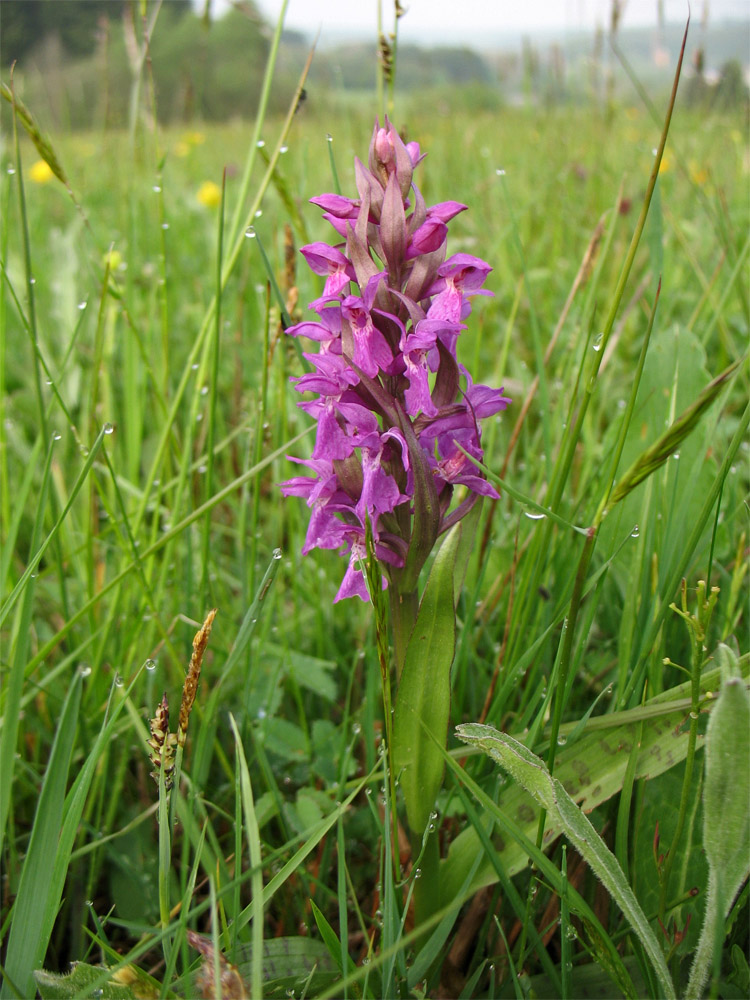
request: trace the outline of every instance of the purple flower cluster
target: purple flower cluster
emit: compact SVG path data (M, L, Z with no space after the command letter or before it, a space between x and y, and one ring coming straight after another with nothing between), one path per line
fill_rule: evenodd
M340 549L350 562L335 600L356 595L369 599L360 565L366 554L366 524L369 519L376 555L388 582L401 593L412 589L437 537L464 516L480 495L498 496L466 454L482 459L480 420L505 408L510 401L498 390L475 384L456 358L457 340L471 311L470 297L492 294L481 288L491 268L478 258L460 252L446 259L447 223L467 207L453 200L428 207L412 180L414 168L423 157L417 143L405 144L387 118L384 129L376 122L369 152L369 169L356 159L357 200L328 193L312 199L343 241L333 246L318 241L301 249L310 269L326 278L322 296L310 305L319 318L289 327L287 333L319 342L318 353L305 355L314 370L293 380L299 392L316 394L298 405L317 420L317 440L310 460L290 459L312 469L314 477L297 477L280 484L284 494L304 497L312 512L303 553L315 548ZM455 486L465 486L466 497L450 510Z

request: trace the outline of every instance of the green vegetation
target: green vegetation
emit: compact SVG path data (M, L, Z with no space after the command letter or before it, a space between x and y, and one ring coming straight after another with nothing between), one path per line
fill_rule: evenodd
M0 811L3 995L152 997L235 996L653 996L685 993L697 951L713 996L746 996L749 898L747 878L746 740L726 738L746 717L750 643L748 599L748 154L741 112L702 114L678 102L646 223L625 288L617 291L659 142L666 104L651 114L645 105L489 110L446 88L440 104L402 95L392 118L428 153L415 178L428 204L453 198L470 206L452 225L448 252L476 253L495 267L460 342L460 357L481 382L504 387L514 404L485 430L485 467L507 484L500 502L484 504L460 599L445 777L425 837L441 856L439 910L415 932L411 902L419 860L390 837L393 809L405 813L385 771L383 707L372 608L354 600L332 605L345 565L332 551L300 556L309 514L301 500L282 499L276 484L294 473L285 455L309 456L313 431L288 382L302 370L296 344L282 334L280 305L296 321L323 287L291 249L330 236L309 198L335 189L354 195L353 155L365 156L377 107L342 95L305 102L286 119L261 107L255 123L157 127L149 62L129 82L130 129L113 129L89 97L90 131L40 136L30 96L16 118L3 100L6 141L0 177L0 579ZM194 636L212 608L217 608L183 747L166 743L150 725L166 690L174 733ZM276 38L255 53L259 62L277 55ZM729 721L711 738L714 704ZM708 893L711 918L698 950ZM151 69L158 78L156 22ZM705 739L713 754L703 780ZM704 396L709 382L741 362Z

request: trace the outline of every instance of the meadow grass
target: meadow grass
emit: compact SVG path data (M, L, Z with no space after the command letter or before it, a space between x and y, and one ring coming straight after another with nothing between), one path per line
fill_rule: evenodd
M281 498L276 484L292 475L286 455L308 456L313 435L287 381L301 370L299 353L281 330L281 306L296 321L323 284L296 261L295 247L328 235L308 197L335 189L330 153L343 194L354 193L353 154L364 156L375 113L367 106L334 116L313 99L290 119L165 132L135 121L131 132L53 137L71 189L31 169L39 153L23 133L6 145L0 187L3 280L0 289L0 509L2 524L2 925L6 996L29 995L33 971L79 961L78 980L52 984L76 996L121 985L120 996L193 996L199 974L209 994L238 995L240 975L250 995L365 996L508 996L653 995L660 989L629 922L609 904L592 874L548 824L542 841L538 807L484 756L454 739L454 723L489 722L548 759L610 845L661 942L678 992L684 988L701 925L707 877L701 830L701 743L709 693L720 685L711 659L719 641L733 644L747 675L748 371L746 361L673 438L663 437L715 377L745 355L748 329L747 150L740 117L698 118L678 104L646 225L606 343L601 338L648 182L662 123L637 105L607 117L594 108L463 113L405 101L395 119L429 154L416 179L428 203L457 198L470 208L453 223L449 252L472 252L492 263L491 298L479 299L459 350L478 381L503 386L514 404L486 429L484 465L508 486L500 502L484 506L459 608L446 783L435 809L443 867L440 907L427 928L411 927L408 851L399 883L389 830L394 806L384 771L382 701L371 609L357 600L332 605L345 566L332 552L300 557L308 514L303 504ZM211 608L218 608L168 810L165 767L149 778L148 723L166 690L174 722L195 633ZM747 888L725 922L713 990L727 997L747 984ZM603 516L608 490L658 440L671 454ZM595 548L584 530L600 519Z

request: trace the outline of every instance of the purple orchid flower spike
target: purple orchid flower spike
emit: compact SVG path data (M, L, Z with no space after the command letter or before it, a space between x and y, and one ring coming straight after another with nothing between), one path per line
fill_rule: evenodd
M313 472L281 483L284 495L304 497L312 513L303 551L337 548L349 561L336 601L351 596L369 599L362 568L370 535L383 584L399 595L414 592L420 572L438 537L466 514L479 497L498 495L467 455L482 460L481 423L505 409L510 402L502 390L475 384L456 356L460 335L471 312L470 297L493 294L483 287L492 268L483 260L462 252L446 259L448 223L467 207L456 200L428 206L413 182L414 169L424 157L417 143L405 143L388 118L382 127L376 120L366 164L355 162L358 199L326 194L313 198L338 237L332 245L316 241L301 250L310 268L326 279L322 295L310 305L320 318L299 323L286 332L318 342L318 353L306 355L314 370L292 380L299 393L314 394L298 404L318 422L316 441L311 460L293 459Z

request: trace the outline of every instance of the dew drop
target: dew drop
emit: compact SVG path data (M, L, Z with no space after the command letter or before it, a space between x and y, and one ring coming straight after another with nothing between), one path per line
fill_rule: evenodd
M7 172L9 175L13 175L17 172L16 171L14 166L9 165L7 168Z
M497 168L495 172L496 176L501 177L506 176L506 170L503 168Z
M157 661L153 659L149 658L145 661L144 666L147 671L152 672L156 669L157 665Z
M523 514L528 518L532 520L539 520L544 519L546 515L542 512L527 510Z
M265 141L261 139L262 140L258 140L256 144L257 148L264 148L265 146Z
M168 230L169 228L169 223L167 222L163 222L161 225L162 230Z
M330 133L326 133L326 138L327 142L332 143L333 141L333 137ZM10 168L9 167L9 172L11 172Z
M567 736L563 734L560 734L557 739L557 745L560 746L565 746L567 743Z
M58 431L53 431L52 437L52 441L55 442L60 440L62 436L60 432Z
M355 722L352 726L352 733L356 736L360 734L362 728L360 722Z
M638 538L640 534L640 530L638 524L635 524L631 533L631 537L636 538Z
M162 189L160 185L156 184L154 184L152 188L152 190L156 193L160 193Z
M191 365L191 369L195 371L196 370L198 370L199 366L199 364L198 363L194 363Z
M202 464L197 467L197 470L198 474L202 475L206 473L207 471L207 466L204 464Z
M289 151L287 150L290 148L286 145L282 145L279 150L279 153L283 155L284 154Z
M245 237L251 239L256 238L256 232L254 226L249 226L245 231Z
M263 213L263 209L258 209L254 214L254 218L258 218L262 217Z
M266 718L267 717L267 713L265 708L261 706L259 708L257 712L257 718L261 720Z
M283 554L281 549L276 547L273 551L272 555L274 560L279 560L281 559Z
M203 415L202 413L198 413L196 416L196 422L201 422L203 419Z
M86 309L87 305L87 300L82 300L82 301L78 303L78 309L82 311Z
M209 391L209 387L207 386L203 386L200 390L200 395L203 396L207 395Z
M677 461L680 459L680 455L679 451L674 453L673 452L672 458Z
M422 874L422 872L421 868L417 868L414 872L414 878L415 880L421 878Z
M122 677L118 672L115 676L114 683L117 688L123 688L124 682Z
M81 677L87 677L91 675L92 669L90 665L86 663L80 663L78 669L78 671Z
M29 284L32 285L36 284L36 278L32 276L32 277L29 278Z
M592 346L595 351L600 351L602 346L603 338L603 333L600 332L595 338Z
M85 906L89 907L93 907L93 901L89 899L85 901Z
M105 435L111 435L114 431L114 426L108 422L104 424L103 429Z

